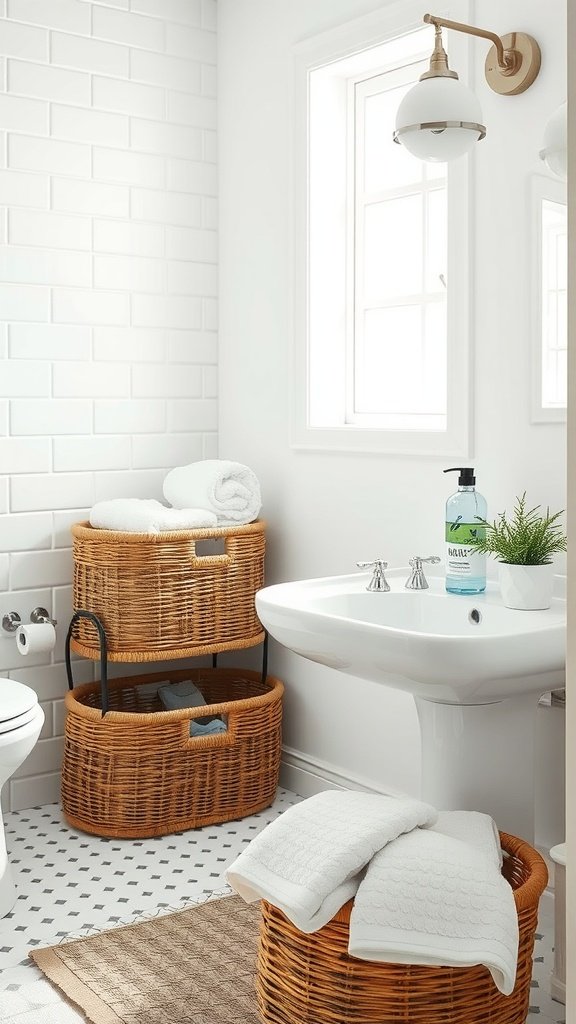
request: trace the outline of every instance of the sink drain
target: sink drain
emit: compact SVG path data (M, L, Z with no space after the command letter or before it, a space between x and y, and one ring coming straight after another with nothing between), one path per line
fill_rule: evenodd
M481 622L481 612L475 608L470 611L468 616L469 622L476 625Z

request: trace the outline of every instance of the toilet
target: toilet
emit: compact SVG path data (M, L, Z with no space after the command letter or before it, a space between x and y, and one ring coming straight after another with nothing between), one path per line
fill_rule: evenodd
M0 790L33 749L37 741L44 722L44 713L38 702L37 694L29 687L12 679L0 678ZM15 904L17 895L7 854L3 817L0 808L0 918L8 914Z

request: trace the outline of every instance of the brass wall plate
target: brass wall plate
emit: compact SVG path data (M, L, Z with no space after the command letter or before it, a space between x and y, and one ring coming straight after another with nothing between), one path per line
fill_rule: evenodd
M503 95L517 95L527 90L537 77L541 66L541 52L538 44L532 36L521 32L513 32L502 37L502 41L505 51L512 50L516 51L519 56L517 67L510 73L503 72L498 63L496 46L491 47L486 58L485 67L486 80L494 92Z

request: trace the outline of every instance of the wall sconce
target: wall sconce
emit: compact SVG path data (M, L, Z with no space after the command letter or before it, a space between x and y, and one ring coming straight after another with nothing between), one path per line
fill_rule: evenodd
M567 103L565 102L552 114L546 126L544 134L544 145L539 155L551 172L560 179L567 181Z
M493 44L488 53L485 65L486 79L492 90L502 95L517 95L527 90L537 77L541 62L540 48L534 38L524 33L516 32L500 37L494 33L476 27L426 14L422 20L435 26L435 44L428 71L421 76L419 83L408 92L399 106L393 138L396 143L404 145L412 154L421 160L436 162L446 162L462 156L486 135L480 103L473 92L459 81L457 73L449 68L447 55L442 44L442 27L487 39Z

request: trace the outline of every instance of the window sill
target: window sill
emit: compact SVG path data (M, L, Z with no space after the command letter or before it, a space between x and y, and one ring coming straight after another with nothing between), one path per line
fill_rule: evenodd
M296 451L307 452L335 452L355 454L396 455L445 459L468 459L472 456L466 444L462 445L463 438L455 437L447 431L428 432L383 430L353 427L335 427L333 428L306 428L294 432L291 442L291 448Z

